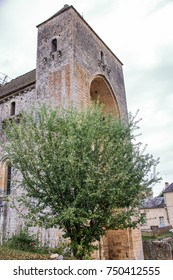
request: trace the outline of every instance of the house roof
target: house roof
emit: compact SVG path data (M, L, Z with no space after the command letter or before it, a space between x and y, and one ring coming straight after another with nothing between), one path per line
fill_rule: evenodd
M165 203L164 197L154 197L156 198L146 199L140 207L141 209L146 208L144 209L148 208L146 209L159 208L164 208L166 206Z
M173 192L173 183L172 183L162 192L164 193Z

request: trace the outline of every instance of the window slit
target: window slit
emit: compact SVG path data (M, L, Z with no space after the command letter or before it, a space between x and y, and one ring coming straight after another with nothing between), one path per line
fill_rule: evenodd
M11 165L12 164L8 163L7 168L7 179L6 192L8 196L11 192L11 169L12 171Z
M57 39L55 39L57 38L53 39L51 44L52 48L52 52L56 52L57 50Z
M11 109L10 114L11 116L15 115L16 106L15 102L12 102L11 105Z

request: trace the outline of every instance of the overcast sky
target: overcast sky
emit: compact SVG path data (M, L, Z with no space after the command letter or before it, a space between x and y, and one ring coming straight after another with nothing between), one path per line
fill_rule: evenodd
M9 77L14 78L31 70L36 68L37 25L54 14L66 4L73 5L76 9L123 63L123 67L128 107L129 112L135 113L139 109L138 117L142 119L140 123L140 130L142 134L139 140L144 144L148 144L147 152L151 153L156 158L160 157L160 163L155 171L159 172L162 179L161 183L157 184L153 187L154 194L158 195L164 187L164 182L173 183L173 0L76 0L72 0L68 2L63 0L0 0L0 72L8 75Z

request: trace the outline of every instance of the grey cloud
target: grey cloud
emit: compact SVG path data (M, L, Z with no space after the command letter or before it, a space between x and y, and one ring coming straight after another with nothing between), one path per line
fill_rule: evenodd
M93 17L98 16L104 16L106 14L111 12L113 7L115 3L115 1L117 2L117 5L119 1L117 0L107 0L108 1L102 0L97 0L92 2L90 7L88 11L88 16L93 19ZM104 18L103 19L104 21Z
M159 0L161 1L157 0L159 1L155 4L154 5L151 10L150 9L149 15L151 15L156 12L160 10L161 9L162 9L169 4L172 3L172 0Z
M137 65L133 65L133 68L129 67L129 69L126 74L126 81L128 88L127 94L129 101L136 102L137 103L145 99L153 98L159 107L162 108L164 103L168 102L167 107L171 109L173 104L168 103L169 97L173 95L173 60L172 51L171 47L167 47L158 57L157 63L146 68L142 68L136 64Z

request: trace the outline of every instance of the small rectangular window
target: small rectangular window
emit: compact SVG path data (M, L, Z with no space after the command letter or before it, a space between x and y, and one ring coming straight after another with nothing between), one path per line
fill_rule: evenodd
M101 62L104 63L104 54L101 50L100 54L101 56Z
M3 204L1 200L0 201L0 220L3 214Z
M11 116L15 115L16 106L15 102L11 102L11 107L10 114Z
M56 52L57 50L57 39L56 38L52 40L51 46L51 50L52 52Z
M165 225L164 217L162 215L160 218L159 216L160 227L164 227Z

